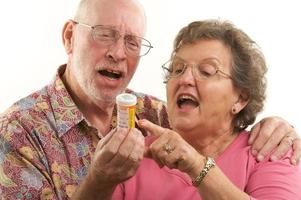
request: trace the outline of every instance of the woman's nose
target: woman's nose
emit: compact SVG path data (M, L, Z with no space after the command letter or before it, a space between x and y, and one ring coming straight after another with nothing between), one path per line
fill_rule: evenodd
M193 67L191 66L187 66L184 71L183 74L181 74L179 78L179 82L180 84L193 85L195 84L195 78L193 72Z

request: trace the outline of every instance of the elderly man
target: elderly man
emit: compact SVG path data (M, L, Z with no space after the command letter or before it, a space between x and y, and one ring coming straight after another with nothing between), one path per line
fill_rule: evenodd
M1 196L8 199L110 199L117 184L126 180L134 175L143 157L145 144L143 130L133 129L115 129L116 121L115 97L124 91L135 94L138 98L136 119L145 118L164 127L169 127L165 104L156 98L144 94L132 92L126 88L136 70L140 57L146 54L152 47L149 41L143 38L146 22L144 11L140 4L135 0L81 0L74 19L67 22L64 27L62 36L64 45L68 58L67 64L60 66L54 81L40 90L17 102L0 117L0 163L0 186ZM286 122L279 118L266 118L254 127L251 139L254 150L254 154L258 154L259 160L278 145L274 154L275 158L280 157L294 144L294 155L291 160L296 163L300 156L300 142L293 128Z

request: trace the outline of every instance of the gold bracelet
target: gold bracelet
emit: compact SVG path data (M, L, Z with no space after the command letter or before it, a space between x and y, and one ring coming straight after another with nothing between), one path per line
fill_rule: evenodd
M209 157L206 157L206 162L204 167L200 173L196 178L192 180L192 184L196 187L198 187L211 168L213 168L216 164L213 158Z

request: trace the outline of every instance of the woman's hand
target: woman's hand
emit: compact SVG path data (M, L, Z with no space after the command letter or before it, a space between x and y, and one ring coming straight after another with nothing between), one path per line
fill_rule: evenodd
M252 152L254 156L256 156L258 161L260 161L271 152L275 150L270 156L270 160L275 160L279 159L285 155L292 147L293 151L293 154L290 160L292 164L296 165L300 161L301 151L301 142L300 138L293 127L289 123L283 119L279 117L268 117L270 118L265 118L253 126L249 140L249 144L252 145Z
M181 171L186 173L192 177L195 177L200 171L204 165L204 157L201 155L188 143L176 132L169 129L163 128L150 122L146 120L140 120L138 125L148 131L151 136L155 137L154 140L146 150L146 156L150 157L156 161L159 166L163 167L164 165L172 169L173 168L179 169Z

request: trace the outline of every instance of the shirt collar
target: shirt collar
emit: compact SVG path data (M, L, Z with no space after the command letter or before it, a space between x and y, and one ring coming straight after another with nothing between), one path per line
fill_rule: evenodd
M68 92L62 80L62 76L64 73L66 68L66 64L61 66L60 66L57 72L53 81L48 85L47 90L48 94L50 97L50 101L56 126L59 137L61 137L64 133L68 132L71 128L75 126L84 120L83 114L80 111L75 104Z

